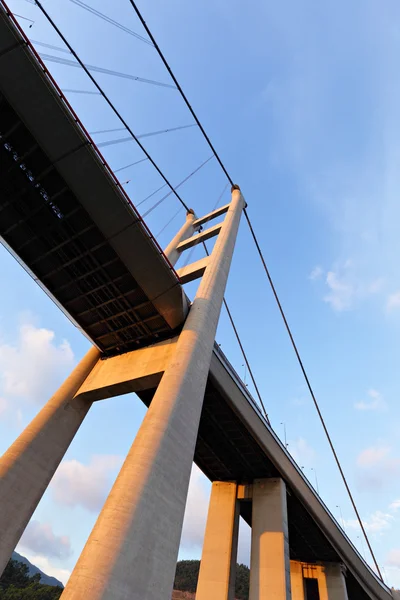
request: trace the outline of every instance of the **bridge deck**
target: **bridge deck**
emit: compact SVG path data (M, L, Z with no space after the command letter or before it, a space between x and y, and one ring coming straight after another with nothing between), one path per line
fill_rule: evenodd
M21 260L61 306L106 355L116 354L172 336L182 323L187 311L187 303L177 276L110 170L88 134L26 39L7 16L0 1L0 235L14 254Z

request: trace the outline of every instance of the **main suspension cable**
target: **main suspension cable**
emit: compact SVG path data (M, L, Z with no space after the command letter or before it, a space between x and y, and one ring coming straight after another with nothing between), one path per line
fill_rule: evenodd
M331 439L329 434L298 350L275 288L264 259L263 255L252 226L246 209L243 210L254 241L283 320L305 380L333 454L346 489L380 578L383 581L382 575L354 500ZM226 176L233 186L233 181L213 145L187 98L150 30L140 12L134 0L129 0L131 4L158 53L192 115ZM185 208L189 210L187 206L178 195L172 186L128 126L125 121L99 85L82 62L38 0L34 2L38 6L60 36L71 52L90 78L101 94L149 159L158 172Z
M243 210L252 236L266 273L272 290L297 358L310 393L329 443L337 465L343 481L369 549L380 578L383 581L382 575L377 562L360 516L343 471L317 402L299 353L277 294L253 229L246 209ZM131 4L153 44L188 108L199 127L205 139L209 145L229 182L233 185L233 181L203 127L192 107L160 48L145 21L134 0L129 0Z
M175 84L187 106L192 115L195 120L208 144L229 181L231 185L233 185L233 181L230 176L223 163L201 123L193 109L183 90L173 72L163 53L146 23L134 0L129 0L133 8L147 33L151 40L167 70Z
M243 210L254 242L275 299L293 348L307 386L326 436L342 479L366 541L377 570L380 578L383 581L382 575L361 518L340 462L320 409L308 376L292 333L268 268L260 246L246 209Z
M260 403L265 417L269 425L271 425L263 400L258 387L246 353L244 349L243 345L233 318L225 297L223 299L223 303L227 312L228 316L243 357L258 397ZM209 256L209 251L204 241L203 244L207 256Z

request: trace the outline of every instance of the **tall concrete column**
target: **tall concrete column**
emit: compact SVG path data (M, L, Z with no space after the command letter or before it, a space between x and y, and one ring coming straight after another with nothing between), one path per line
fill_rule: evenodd
M90 407L92 403L81 400L73 400L74 396L98 360L100 355L96 347L92 347L64 383L5 453L0 460L0 574L2 573L14 549L63 457Z
M237 498L237 484L228 482L213 482L207 522L196 595L196 600L234 600L239 518L239 504Z
M289 547L288 540L288 527L286 497L286 487L283 479L256 479L253 485L252 516L252 532L249 600L291 600Z
M167 258L173 267L178 260L181 254L177 249L178 244L183 241L192 236L194 232L193 222L196 219L194 211L191 208L187 213L185 224L182 227L171 241L167 247L165 248L164 253Z
M178 342L129 453L67 585L62 595L62 600L81 600L86 597L92 600L170 600L171 596L189 481L205 389L210 366L216 330L244 201L239 189L232 189L232 201Z
M328 562L321 565L319 574L318 575L318 585L320 600L348 600L347 590L345 578L345 567L340 563L332 563Z
M291 595L291 600L305 600L304 586L303 573L303 566L301 562L297 561L290 561L290 573Z

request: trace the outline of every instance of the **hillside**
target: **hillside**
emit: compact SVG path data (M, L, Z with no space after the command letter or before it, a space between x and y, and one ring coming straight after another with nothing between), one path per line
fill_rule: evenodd
M28 565L16 560L10 559L3 573L0 578L0 600L59 600L64 588L57 586L51 586L41 583L41 573L36 573L32 576L29 575L29 569Z
M31 563L27 558L21 555L14 551L12 555L12 559L22 563L28 566L29 572L30 577L38 573L41 575L40 582L46 585L64 587L60 581L53 577L46 574L37 567Z
M200 560L182 560L177 563L174 585L174 594L171 600L194 600L197 584L200 565ZM248 567L242 564L238 564L236 571L236 579L235 592L236 600L248 600L249 594L249 571Z

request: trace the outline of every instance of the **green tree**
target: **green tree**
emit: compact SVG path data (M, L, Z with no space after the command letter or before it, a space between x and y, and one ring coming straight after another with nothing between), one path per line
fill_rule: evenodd
M41 575L38 573L30 577L28 566L15 560L10 560L3 574L0 579L0 600L58 600L63 590L58 586L54 586L44 585L40 583Z
M174 589L182 591L195 592L196 590L200 566L200 560L182 560L177 563L174 585ZM248 600L249 594L249 568L243 564L238 564L236 571L235 594L237 600Z

